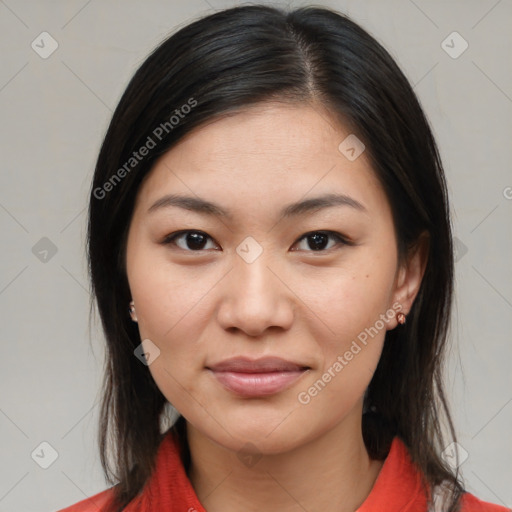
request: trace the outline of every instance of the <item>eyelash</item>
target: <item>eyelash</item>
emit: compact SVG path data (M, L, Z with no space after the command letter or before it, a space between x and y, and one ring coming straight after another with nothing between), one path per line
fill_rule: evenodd
M337 240L337 245L344 245L351 246L355 244L339 233L333 231L323 230L315 231L308 232L301 236L294 244L294 245L310 236L317 234L327 235L327 236ZM172 244L175 245L175 240L181 236L193 233L202 235L206 237L210 240L214 239L204 232L197 230L182 230L166 236L162 242L163 245L168 245ZM311 252L318 253L327 252L337 246L334 246L327 249L313 250L306 250L306 252ZM189 249L177 248L187 252L205 252L204 249L193 250Z

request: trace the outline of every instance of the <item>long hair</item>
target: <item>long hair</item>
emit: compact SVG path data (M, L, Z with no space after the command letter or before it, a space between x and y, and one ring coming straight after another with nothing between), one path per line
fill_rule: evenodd
M115 484L116 510L121 510L141 491L155 467L155 456L163 436L161 424L167 402L147 369L132 353L140 343L138 328L130 320L127 309L130 297L125 267L126 238L138 189L159 156L169 150L186 134L207 121L236 112L252 104L272 100L292 102L296 104L322 104L365 143L366 153L391 205L400 259L404 259L425 232L429 237L428 260L422 284L404 327L387 332L380 361L364 397L363 437L371 458L385 459L394 436L400 436L425 478L425 489L446 481L454 487L450 509L455 511L463 488L458 475L442 459L444 419L452 440L457 440L443 389L443 368L453 293L453 254L447 190L440 157L430 127L410 84L387 51L373 37L348 18L330 9L310 7L287 11L268 6L252 5L227 9L191 22L161 43L142 64L129 83L113 115L98 157L90 195L88 233L88 257L92 289L102 322L107 347L99 432L101 463L108 481ZM182 417L174 426L184 450L187 446ZM137 152L144 146L152 148L143 156Z

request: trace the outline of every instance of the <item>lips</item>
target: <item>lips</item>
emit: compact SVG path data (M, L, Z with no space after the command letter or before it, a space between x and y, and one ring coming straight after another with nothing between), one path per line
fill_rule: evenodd
M217 363L207 368L224 388L240 396L249 397L260 397L272 395L288 389L310 369L308 366L275 357L268 357L255 360L239 357Z
M246 358L239 357L226 360L209 367L213 371L218 371L223 372L227 371L245 373L262 373L275 372L296 371L307 368L307 366L295 363L276 357L269 357L253 360Z

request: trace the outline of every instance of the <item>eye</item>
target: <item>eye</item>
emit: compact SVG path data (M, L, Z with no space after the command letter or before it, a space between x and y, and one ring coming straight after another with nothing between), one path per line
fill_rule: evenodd
M162 243L165 244L172 244L176 245L181 249L188 251L200 251L203 249L208 249L212 247L207 247L208 241L213 239L205 233L200 231L187 230L185 231L181 231L167 236ZM214 244L213 248L218 247Z
M310 246L312 251L317 252L328 250L337 245L353 245L339 233L328 231L316 231L314 232L307 233L300 238L297 243L304 241ZM335 243L329 246L329 238L336 241ZM309 250L308 248L298 249L301 250ZM296 248L291 250L297 250Z
M168 235L162 242L165 245L172 244L188 252L200 252L205 249L213 249L218 248L211 237L202 231L185 230ZM292 251L303 250L317 252L324 252L332 248L337 245L354 245L340 234L332 231L315 231L304 234L294 245L304 241L309 247L304 247L297 249L291 249ZM329 239L335 242L329 245ZM208 242L212 242L212 246L208 247Z

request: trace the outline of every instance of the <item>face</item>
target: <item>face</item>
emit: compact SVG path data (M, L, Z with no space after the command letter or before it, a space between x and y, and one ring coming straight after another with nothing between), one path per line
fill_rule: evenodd
M162 393L198 432L234 451L250 441L263 453L284 452L321 436L350 418L360 418L362 399L378 363L387 329L396 328L396 313L409 307L407 271L398 266L395 234L390 205L364 152L355 160L347 158L337 147L351 133L318 107L264 103L195 129L159 159L139 190L127 241L127 274L144 349L157 355L148 367Z

